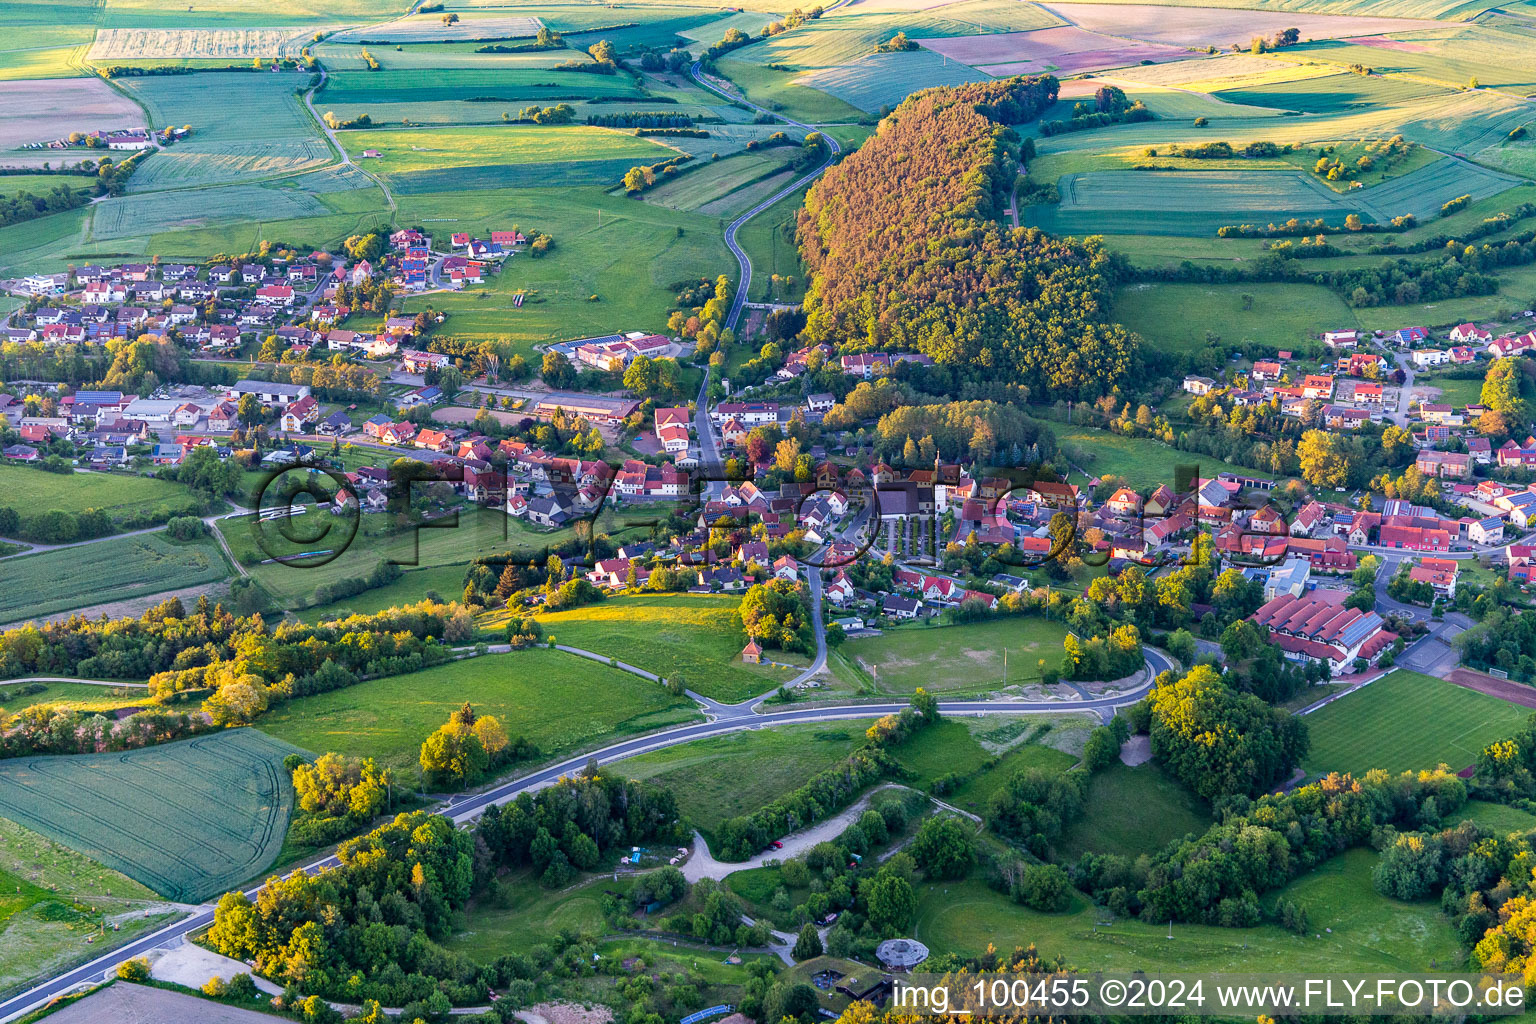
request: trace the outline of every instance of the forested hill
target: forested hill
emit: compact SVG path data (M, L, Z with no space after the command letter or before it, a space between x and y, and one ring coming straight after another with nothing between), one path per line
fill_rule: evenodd
M1094 240L1057 239L1033 230L1006 230L998 221L1017 172L1017 137L1006 125L1034 119L1056 99L1059 83L1050 75L929 89L910 96L882 123L876 136L827 172L809 193L800 218L800 245L811 278L805 302L810 336L840 346L920 351L943 363L974 367L978 374L1027 384L1041 399L1097 397L1134 373L1139 360L1137 337L1106 319L1110 291L1123 264Z

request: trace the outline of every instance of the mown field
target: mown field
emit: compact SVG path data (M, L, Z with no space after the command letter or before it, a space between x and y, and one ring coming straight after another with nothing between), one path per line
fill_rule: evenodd
M280 761L295 748L250 729L239 729L122 753L12 759L0 764L0 814L85 855L174 900L193 903L207 900L260 873L271 863L282 843L292 803L291 785Z
M843 653L872 674L882 692L909 694L920 686L936 692L958 691L977 692L1040 681L1039 661L1043 659L1050 668L1059 665L1066 628L1063 623L1030 617L1006 617L983 623L943 627L911 624L888 630L878 637L852 639L843 646Z
M600 603L540 616L539 621L555 642L610 656L669 679L681 678L690 689L717 700L735 702L764 694L791 676L787 670L741 663L740 653L747 640L737 618L740 596L647 595L614 597ZM766 656L785 663L807 664L806 658L773 651ZM497 618L489 616L481 628L495 628Z
M1400 669L1306 716L1312 748L1303 765L1311 776L1337 771L1360 774L1376 767L1394 772L1448 764L1454 772L1474 763L1484 745L1514 733L1530 715L1529 710L1429 676Z
M397 770L405 780L417 779L420 744L467 700L481 713L496 716L510 737L524 736L537 746L543 761L604 741L698 719L694 703L684 698L672 698L661 686L614 668L556 651L535 649L461 661L411 674L372 680L347 688L289 702L261 719L260 728L284 741L317 753L331 751L373 758Z
M1334 291L1320 286L1288 283L1247 282L1237 285L1172 284L1135 284L1117 291L1112 315L1162 351L1188 352L1204 348L1211 336L1231 345L1252 340L1306 351L1309 337L1324 329L1347 329L1358 325L1356 313Z
M17 466L0 466L0 505L14 507L26 517L37 512L53 509L76 511L92 508L119 513L179 503L187 499L189 492L181 485L167 481L134 475L85 472L58 474Z
M1068 826L1055 848L1059 859L1070 863L1086 852L1121 854L1133 858L1142 854L1153 854L1169 842L1191 833L1202 834L1213 821L1209 807L1151 761L1132 768L1118 762L1092 776L1084 801L1084 814Z
M624 774L671 788L681 809L694 825L707 832L730 817L750 813L802 784L807 778L837 763L863 742L868 720L781 726L703 739L644 754L623 761Z
M144 914L144 903L159 900L155 893L124 875L12 821L0 817L0 993L7 993L45 972L56 971L120 945L165 921L164 913ZM104 916L121 921L118 931L105 931L99 926Z
M10 585L0 589L0 622L11 622L86 606L154 594L161 591L220 581L230 575L230 566L212 537L190 542L177 542L157 533L106 540L82 548L66 548L7 559L0 567Z
M25 193L41 196L49 194L62 185L77 190L88 188L94 185L96 179L92 176L78 175L50 175L0 174L0 196L9 197Z

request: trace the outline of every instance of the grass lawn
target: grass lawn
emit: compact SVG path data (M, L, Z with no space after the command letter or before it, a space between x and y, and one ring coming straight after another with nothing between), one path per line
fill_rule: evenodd
M871 670L880 690L890 693L910 693L920 686L934 692L994 690L1004 686L1005 651L1007 662L1006 685L1039 682L1039 659L1053 665L1059 661L1066 629L1063 623L1031 617L1006 617L982 623L953 626L910 625L889 630L878 637L848 640L843 649L845 656Z
M350 687L289 702L261 719L262 730L313 753L332 752L374 757L409 779L417 778L420 743L466 700L480 713L496 716L510 737L524 736L538 747L541 759L555 758L600 741L696 720L693 702L670 697L662 687L611 667L555 651L536 649L464 660L410 674L373 680Z
M862 743L869 721L835 722L784 726L713 737L643 754L624 761L624 774L637 779L648 779L672 789L684 814L705 833L728 818L752 812L799 786L816 773L834 765Z
M610 656L669 679L681 677L690 689L723 702L737 702L766 693L790 677L789 671L766 665L743 664L739 654L747 639L736 618L741 598L732 596L676 595L619 596L596 604L540 616L546 635L556 642ZM765 655L783 663L808 664L805 658L774 650ZM500 619L493 614L482 619L482 628L495 628Z
M623 893L631 886L628 878L616 883L611 876L601 876L557 892L544 889L530 868L502 877L506 898L504 905L483 897L466 907L459 929L446 944L448 948L465 954L480 962L489 962L508 952L521 951L548 941L567 929L584 934L602 934L608 931L601 904L605 889Z
M1133 768L1117 762L1093 776L1084 803L1084 815L1070 825L1057 845L1059 860L1073 862L1084 852L1116 853L1134 857L1159 850L1169 842L1190 833L1203 833L1213 821L1208 807L1152 761Z
M1167 922L1147 923L1134 919L1114 920L1078 896L1063 914L1043 914L1015 904L977 879L921 884L914 936L931 947L968 955L979 955L991 944L1003 949L1035 943L1043 957L1060 956L1078 969L1173 971L1394 971L1460 964L1462 955L1448 920L1435 903L1405 904L1378 896L1368 878L1376 856L1371 850L1353 850L1282 891L1306 904L1316 935L1298 936L1271 925L1240 929L1185 924L1173 925L1171 939Z
M173 743L117 753L11 759L0 765L0 814L123 873L166 897L191 903L209 899L259 874L272 862L283 842L292 801L291 785L280 761L295 748L251 729L233 729Z
M45 972L55 971L102 953L164 922L163 913L144 917L140 901L158 901L156 894L133 880L8 819L0 818L0 995ZM101 929L102 914L122 921L116 932Z
M1438 388L1439 394L1435 401L1459 407L1480 402L1483 382L1481 378L1462 379L1432 375L1420 375L1415 378L1414 391L1427 387Z
M0 622L10 622L108 602L154 594L158 592L222 580L231 573L228 562L212 537L190 542L172 541L158 533L113 539L79 548L64 548L7 560L2 566L7 580L14 585L0 589Z
M1205 347L1208 333L1231 346L1249 340L1302 350L1309 348L1307 339L1326 329L1345 329L1359 325L1355 314L1335 292L1321 286L1287 283L1246 282L1239 284L1136 284L1119 289L1112 311L1113 317L1141 335L1153 346L1163 351L1190 352Z
M1313 776L1336 770L1360 774L1377 767L1393 772L1432 767L1443 762L1456 771L1474 762L1484 745L1513 733L1529 717L1529 710L1433 677L1400 669L1306 717L1311 737L1311 751L1302 766Z

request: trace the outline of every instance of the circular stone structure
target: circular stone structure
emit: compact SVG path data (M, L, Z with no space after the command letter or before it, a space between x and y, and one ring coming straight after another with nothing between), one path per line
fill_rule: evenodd
M895 970L909 970L927 959L930 951L924 944L914 939L899 938L884 941L876 949L876 956L885 967Z

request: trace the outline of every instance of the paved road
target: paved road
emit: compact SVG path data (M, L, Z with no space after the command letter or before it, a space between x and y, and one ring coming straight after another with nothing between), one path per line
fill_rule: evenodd
M840 143L828 133L821 132L829 148L828 157L819 167L765 199L733 220L726 228L724 240L739 264L739 281L735 296L724 326L735 329L748 297L752 275L752 263L736 239L742 224L789 195L813 181L835 162L841 152ZM692 77L702 87L733 102L741 103L761 114L773 117L809 133L818 130L812 126L796 121L729 92L717 85L702 72L701 62L696 61L691 68Z
M903 710L907 702L888 702L794 709L763 714L739 713L620 742L586 754L579 755L479 793L452 798L437 809L461 826L473 821L490 806L505 804L524 792L538 790L582 769L591 759L607 763L702 738L773 725L871 718ZM118 964L174 942L212 923L215 907L206 903L189 917L133 941L82 966L63 973L0 1004L0 1022L10 1020L82 984L95 982L114 971ZM940 711L947 715L1002 715L1091 711L1103 712L1135 702L1151 687L1150 677L1146 685L1131 693L1085 701L1012 701L960 700L939 702ZM1152 676L1173 666L1166 655L1150 646L1143 651ZM336 856L325 857L298 869L312 874L339 864ZM259 886L246 890L246 895L255 900Z

